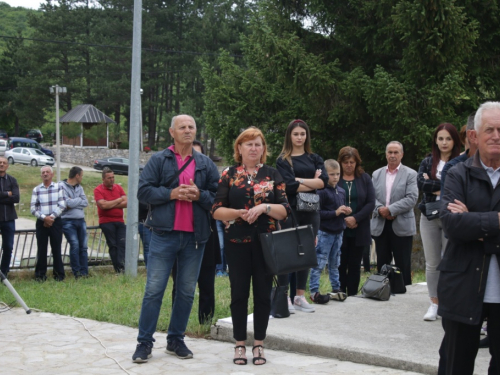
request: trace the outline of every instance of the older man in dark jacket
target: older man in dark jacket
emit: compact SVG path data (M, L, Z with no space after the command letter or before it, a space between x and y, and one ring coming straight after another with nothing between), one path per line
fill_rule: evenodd
M17 218L17 214L14 205L15 203L19 203L20 198L19 187L16 179L6 173L9 166L8 160L3 155L0 159L0 229L2 236L2 255L0 267L1 272L6 276L9 272L15 232L15 221Z
M500 187L498 183L500 178L500 102L485 102L478 110L475 117L475 129L473 134L478 146L478 151L474 156L450 169L446 180L442 202L441 218L444 230L449 239L445 254L439 266L440 274L438 286L439 309L438 314L442 316L445 333L441 350L440 374L473 374L475 358L478 352L480 328L484 318L488 318L488 332L490 339L490 352L492 357L488 374L500 374Z

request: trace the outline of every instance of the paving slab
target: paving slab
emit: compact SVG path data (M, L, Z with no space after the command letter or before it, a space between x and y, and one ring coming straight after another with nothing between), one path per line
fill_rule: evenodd
M0 313L0 351L2 358L1 373L7 375L29 374L34 375L58 374L71 375L94 374L116 375L121 374L146 374L151 375L162 374L177 375L226 374L237 375L260 374L323 374L380 375L416 375L416 373L355 363L317 356L266 349L267 364L263 366L255 366L250 362L245 367L232 364L233 344L213 340L186 338L186 344L194 353L194 359L182 360L165 352L165 333L155 333L156 341L152 358L145 364L135 364L130 360L136 345L137 329L108 323L35 311L28 316L20 307ZM247 347L249 355L251 347Z
M362 298L350 297L343 302L331 301L325 305L315 305L316 313L306 313L298 311L286 319L270 319L266 341L266 347L278 350L290 351L318 356L427 374L436 374L439 358L438 351L444 334L440 319L433 322L422 321L429 304L426 285L413 285L408 287L407 293L395 295L385 302ZM232 341L232 325L219 320L211 332L212 338L223 341ZM480 349L476 361L475 374L486 374L490 359L488 349ZM250 322L248 329L253 335L253 327Z

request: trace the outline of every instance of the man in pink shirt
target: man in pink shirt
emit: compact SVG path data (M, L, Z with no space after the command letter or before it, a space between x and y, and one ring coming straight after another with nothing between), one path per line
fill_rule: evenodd
M375 209L371 221L371 233L376 242L377 266L379 272L383 264L390 264L394 256L395 265L401 269L405 285L411 285L411 256L413 237L416 233L416 223L413 209L418 199L417 172L401 164L403 156L403 146L400 142L392 141L386 147L386 157L388 165L373 172L372 176L376 197Z
M187 115L174 116L169 130L175 144L152 156L145 167L140 177L137 199L150 205L145 225L151 229L152 234L149 248L146 285L139 322L138 344L132 358L135 363L147 362L151 356L155 333L163 297L173 265L177 262L176 293L168 328L166 352L182 359L192 358L193 354L184 343L184 335L193 303L196 285L204 252L205 245L211 233L210 224L210 212L218 186L219 174L216 166L209 158L193 149L193 144L196 134L196 124L194 119Z
M124 273L126 227L123 217L123 208L127 208L127 196L122 187L114 183L114 173L110 168L105 167L102 172L102 179L103 183L97 186L94 190L94 196L98 209L99 225L102 231L105 236L113 266L116 273Z

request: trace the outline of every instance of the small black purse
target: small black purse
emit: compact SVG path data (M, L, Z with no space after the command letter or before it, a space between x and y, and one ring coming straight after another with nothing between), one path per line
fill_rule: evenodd
M429 202L425 203L425 208L426 212L425 216L426 216L428 220L433 220L437 218L439 218L439 212L441 208L441 201L439 200L440 201Z
M296 211L308 211L312 212L320 210L320 200L319 195L315 193L311 193L299 192L296 196Z
M404 281L403 275L401 271L398 267L393 266L389 264L384 264L381 269L381 274L388 275L390 283L391 289L392 294L404 294L407 290Z

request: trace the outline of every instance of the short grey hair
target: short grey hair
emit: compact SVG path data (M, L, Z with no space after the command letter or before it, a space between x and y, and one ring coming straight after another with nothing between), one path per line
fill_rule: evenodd
M404 154L404 149L402 143L401 143L398 141L393 141L389 142L386 146L386 150L385 151L387 154L388 146L392 144L396 144L400 146L402 154L403 152Z
M50 172L53 173L53 170L51 166L46 165L46 166L41 167L40 171L42 172L44 168L45 170L45 168L49 169Z
M187 116L191 118L195 124L196 126L196 123L193 117L189 115L185 114L181 114L177 115L173 117L172 116L171 125L170 127L173 128L175 127L175 123L178 117L181 116Z
M482 122L482 116L484 111L486 110L495 109L500 110L500 102L490 101L482 104L481 105L477 111L474 118L474 130L479 131L481 126L483 125Z
M476 112L473 112L468 116L466 130L474 130L474 122L475 124L474 118L476 114Z

